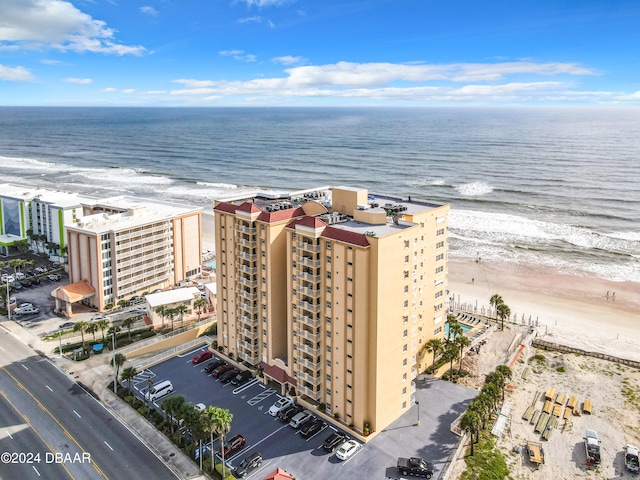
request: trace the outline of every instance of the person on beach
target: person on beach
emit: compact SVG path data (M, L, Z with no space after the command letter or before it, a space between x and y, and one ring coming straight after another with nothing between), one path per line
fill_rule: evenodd
M474 284L474 278L472 278L472 284Z

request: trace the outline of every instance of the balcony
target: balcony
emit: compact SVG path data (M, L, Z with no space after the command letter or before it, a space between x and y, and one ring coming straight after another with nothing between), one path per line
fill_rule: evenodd
M318 342L320 339L320 334L318 333L314 333L310 331L304 329L299 332L299 336L311 341L312 342Z
M317 347L301 343L300 342L299 346L299 350L308 354L314 357L317 357L320 353L320 348L319 346Z
M299 261L298 263L312 268L318 268L320 265L320 260L318 259L313 259L309 257L302 257Z
M243 237L238 237L236 240L236 244L243 247L247 247L252 248L256 246L256 242L251 240L242 238Z
M259 359L259 355L257 351L253 352L244 352L242 351L238 353L238 357L239 357L251 365L255 365L258 363Z
M250 235L254 235L256 234L256 230L255 226L250 227L246 226L238 225L236 230L244 234Z
M248 300L252 302L257 300L257 294L254 290L254 292L248 292L244 290L239 290L238 295L242 298Z
M252 327L258 326L259 321L258 318L253 318L245 316L240 316L239 319L242 323L251 328Z
M306 287L300 287L299 286L298 291L308 296L313 297L317 297L320 295L320 291L318 289L314 289Z
M241 285L252 288L256 288L258 284L257 280L241 277L239 277L237 281Z
M320 282L320 275L315 275L305 272L299 273L299 278L309 282L316 283Z
M258 268L256 266L238 265L238 270L245 273L253 275L257 274L257 272Z
M317 253L320 251L320 246L309 242L300 241L299 243L298 241L298 248L302 249L302 250L310 252Z
M320 393L318 390L317 392L312 389L300 384L298 384L297 389L298 393L302 395L304 395L312 399L317 401L320 400Z
M300 318L300 322L305 325L307 325L315 329L316 328L320 326L320 319L312 317L306 316L301 316Z
M299 308L306 310L310 312L317 313L320 311L320 305L318 304L310 304L312 303L302 301L298 303Z
M308 359L304 357L303 357L299 359L299 364L313 371L316 371L319 365L319 362L316 362Z
M240 327L239 329L238 327L238 333L247 339L251 340L251 341L255 340L258 336L258 331L256 330L252 330L245 328Z
M416 384L414 380L413 382L412 380L411 385L410 391L412 395L416 392Z
M315 386L320 384L321 381L319 373L313 375L309 373L307 373L303 371L299 371L298 374L298 379L306 382L310 384Z
M256 260L257 256L257 255L242 251L238 251L236 255L237 255L237 257L246 261L252 262Z

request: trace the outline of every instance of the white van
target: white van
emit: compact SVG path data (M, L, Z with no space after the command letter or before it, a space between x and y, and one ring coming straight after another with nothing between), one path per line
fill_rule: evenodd
M165 380L158 383L152 386L150 390L145 394L145 399L148 401L155 401L156 399L166 395L173 391L173 385L169 380Z

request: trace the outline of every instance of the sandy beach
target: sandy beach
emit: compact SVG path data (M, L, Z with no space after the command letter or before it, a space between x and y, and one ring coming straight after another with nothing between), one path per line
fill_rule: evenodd
M629 282L612 282L600 279L553 274L533 270L507 271L499 270L484 262L450 260L448 264L448 274L450 295L455 295L455 300L474 306L489 308L489 299L494 294L499 294L510 308L511 312L517 314L518 323L522 323L522 314L528 324L530 317L539 324L538 336L552 342L640 361L640 351L638 337L640 333L640 284Z

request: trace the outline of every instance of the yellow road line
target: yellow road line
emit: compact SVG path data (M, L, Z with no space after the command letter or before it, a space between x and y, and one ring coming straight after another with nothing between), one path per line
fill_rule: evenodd
M17 379L9 372L4 367L0 367L0 369L6 373L16 384L20 388L26 392L38 405L44 412L48 414L51 418L62 430L69 439L84 453L89 455L91 464L99 474L106 479L108 478L95 462L89 453L84 450L80 445L66 429L40 401ZM31 427L35 430L31 424L27 421ZM21 412L20 415L25 418ZM55 451L51 450L54 454ZM3 392L3 396L6 397ZM65 467L65 470L69 471ZM13 408L15 408L12 403Z

